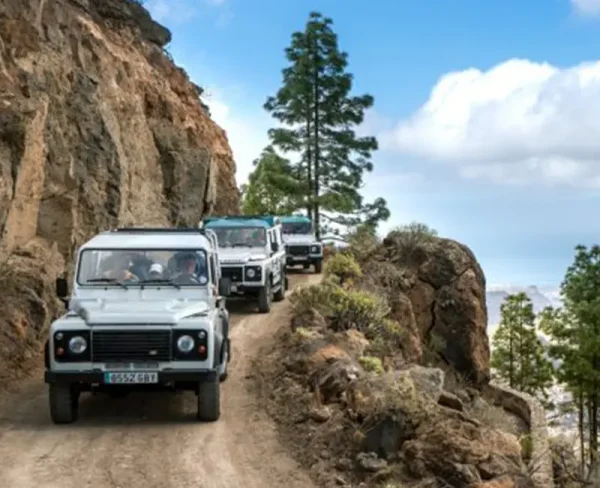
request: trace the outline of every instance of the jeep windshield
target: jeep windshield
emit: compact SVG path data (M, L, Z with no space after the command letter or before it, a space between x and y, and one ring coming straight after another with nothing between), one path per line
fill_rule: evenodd
M241 227L239 228L210 228L215 232L218 241L219 247L223 248L246 247L265 247L267 242L266 239L266 231L264 228L254 227Z
M282 223L282 232L285 234L299 234L304 235L312 233L312 224L309 222L296 222L292 223Z
M84 286L111 286L125 288L140 286L173 286L177 288L185 286L205 286L208 282L207 258L204 250L198 249L154 249L150 250L136 249L85 249L80 256L77 277L77 284Z

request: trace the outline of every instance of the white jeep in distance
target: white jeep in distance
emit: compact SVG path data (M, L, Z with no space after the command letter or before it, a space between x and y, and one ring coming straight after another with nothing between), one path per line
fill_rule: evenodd
M91 239L78 250L72 297L68 300L68 284L64 278L57 279L57 294L68 306L68 312L52 323L45 353L45 382L49 384L50 416L55 423L69 423L77 420L79 395L83 392L103 392L120 397L137 390L192 391L197 394L197 418L202 421L216 421L220 416L220 382L226 379L231 352L229 334L229 315L224 305L224 296L229 294L228 281L221 278L216 237L212 232L199 229L139 228L125 228L102 233Z
M210 229L215 233L218 239L220 264L222 276L230 280L231 297L244 296L258 301L259 313L269 313L272 301L280 301L284 299L288 284L285 269L285 253L280 224L274 216L226 216L224 217L206 217L200 224L201 228Z
M323 244L316 239L311 220L308 217L299 215L281 217L283 237L285 243L286 253L286 262L287 266L291 266L302 265L304 269L309 269L312 264L316 274L322 273L323 251Z

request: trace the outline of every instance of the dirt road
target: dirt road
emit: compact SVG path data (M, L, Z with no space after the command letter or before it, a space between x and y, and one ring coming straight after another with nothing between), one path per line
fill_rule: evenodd
M18 391L0 400L0 486L14 488L159 488L178 487L210 488L265 487L308 488L315 486L308 477L285 452L277 441L274 425L258 407L247 386L252 356L273 336L273 331L285 318L287 302L276 304L270 314L264 315L253 312L234 314L232 337L233 355L229 378L222 386L222 418L216 423L202 424L195 421L195 399L193 394L175 395L142 394L114 401L103 396L82 396L79 421L72 425L56 426L51 423L48 412L46 388L40 376L23 384ZM318 275L291 275L291 284L318 281Z

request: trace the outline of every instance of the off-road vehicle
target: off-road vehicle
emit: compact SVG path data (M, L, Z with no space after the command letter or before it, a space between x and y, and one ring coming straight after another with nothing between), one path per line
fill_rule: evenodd
M231 297L244 297L257 300L259 312L266 313L270 311L272 301L279 301L284 299L288 284L285 269L285 255L280 222L275 216L227 216L225 217L207 217L200 223L201 227L214 231L218 239L220 264L222 276L231 280Z
M302 265L304 269L309 269L312 264L317 274L322 272L323 252L323 245L316 238L311 220L307 217L303 216L294 215L281 217L282 229L286 252L286 262L287 266L293 266Z
M220 415L220 382L226 379L231 352L229 334L229 315L225 307L225 296L229 294L228 281L220 277L217 237L211 231L199 229L139 228L123 228L98 234L77 251L73 291L70 300L67 279L59 278L56 283L57 293L68 308L68 312L52 323L45 353L45 380L49 385L50 414L54 423L69 423L77 420L79 395L84 392L103 392L118 397L137 390L192 391L197 394L197 418L202 421L216 421Z

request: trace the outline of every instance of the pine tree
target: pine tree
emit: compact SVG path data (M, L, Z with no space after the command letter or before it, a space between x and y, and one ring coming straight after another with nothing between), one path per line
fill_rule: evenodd
M294 169L288 160L277 154L272 147L268 146L263 151L260 157L253 162L255 169L249 176L248 184L242 186L242 209L245 214L254 215L284 215L296 211L302 202L298 196L305 189L302 181L298 179Z
M566 383L580 405L580 427L587 416L587 436L589 440L589 463L593 470L598 460L598 409L600 405L600 246L596 245L588 248L579 244L576 248L574 261L567 271L561 287L561 293L564 304L564 312L553 312L549 310L546 314L544 326L545 330L553 339L550 354L562 361L559 370L559 379ZM583 432L579 432L583 446Z
M510 387L538 397L543 401L547 401L548 397L547 390L552 384L553 378L553 369L550 361L546 358L544 348L536 332L535 322L536 318L531 301L524 292L513 295L509 295L501 306L501 321L493 338L492 366L496 371L500 378L507 382Z
M363 122L365 110L373 106L372 95L351 96L353 75L347 72L347 53L339 50L337 37L332 28L332 20L312 11L304 31L293 33L291 44L285 51L286 57L290 64L283 71L283 85L275 96L267 98L264 108L284 126L269 131L273 144L285 152L293 151L301 154L296 166L296 174L304 180L306 192L301 194L308 215L313 219L318 238L322 229L332 224L355 226L365 223L373 225L390 217L385 199L379 198L370 204L365 204L359 190L363 185L363 173L372 171L371 155L378 147L375 137L358 137L354 129ZM325 219L325 225L321 226L321 218Z

